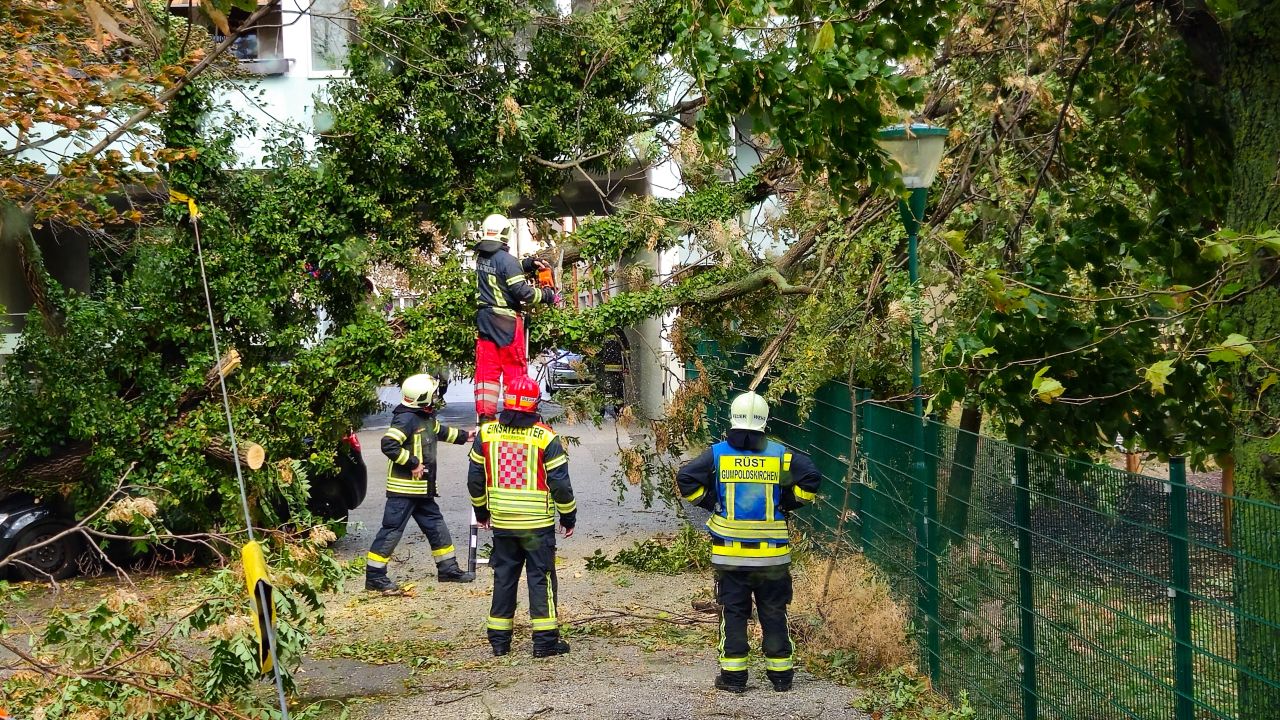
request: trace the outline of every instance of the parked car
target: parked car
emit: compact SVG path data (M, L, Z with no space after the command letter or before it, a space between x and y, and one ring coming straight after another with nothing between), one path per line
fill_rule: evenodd
M16 554L21 562L10 563L11 573L19 580L66 579L79 571L79 560L85 550L83 537L78 533L67 534L54 542L24 553L24 549L51 540L75 526L75 519L63 509L52 506L27 493L16 493L0 499L0 559Z
M548 351L544 366L545 378L544 383L548 395L552 395L561 390L579 388L589 384L589 380L582 376L579 371L583 366L584 358L582 354L562 349Z
M355 431L351 430L339 442L338 455L335 463L336 471L330 474L313 476L310 480L311 492L307 508L316 516L345 523L349 518L350 511L360 506L366 497L368 486L368 472L362 456L360 441Z
M10 564L11 574L20 580L62 580L77 574L80 569L80 561L86 549L83 536L78 533L68 534L49 544L25 553L25 549L56 537L76 525L77 519L69 510L46 503L28 493L16 493L0 499L0 558L18 555L22 562ZM364 502L368 487L368 476L357 435L353 429L341 439L335 464L335 472L311 477L311 494L307 508L318 517L345 523L351 511Z

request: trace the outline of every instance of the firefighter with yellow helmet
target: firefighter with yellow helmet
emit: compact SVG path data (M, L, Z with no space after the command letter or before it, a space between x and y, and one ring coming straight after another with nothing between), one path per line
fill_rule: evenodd
M762 631L767 676L776 692L790 691L794 672L794 647L787 629L787 606L792 601L788 517L789 512L815 499L822 477L810 458L769 440L764 432L770 410L764 398L752 391L738 396L731 405L731 424L727 437L681 468L676 480L683 499L713 512L706 526L712 541L712 561L716 578L716 597L721 609L719 672L715 685L718 689L736 693L745 691L748 675L747 627L754 603Z
M410 519L415 521L428 539L437 568L437 577L440 582L472 582L475 572L461 570L458 564L453 543L437 502L437 441L463 445L474 438L475 432L447 426L438 421L434 410L439 382L429 374L416 374L406 379L401 386L402 401L393 411L391 424L382 438L381 450L388 458L387 497L382 524L367 555L366 568L366 590L385 592L395 591L398 586L388 577L387 566Z

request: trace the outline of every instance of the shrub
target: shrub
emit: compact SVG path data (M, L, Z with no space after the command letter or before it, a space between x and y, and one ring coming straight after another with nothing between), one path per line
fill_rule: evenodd
M911 652L907 637L907 614L891 595L890 588L863 555L849 555L806 564L797 570L794 578L795 598L791 614L792 631L811 653L824 657L839 670L859 675L872 674L897 667L910 660Z

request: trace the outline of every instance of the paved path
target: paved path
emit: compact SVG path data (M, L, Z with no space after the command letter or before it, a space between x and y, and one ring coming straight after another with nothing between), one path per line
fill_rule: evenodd
M712 579L704 572L671 577L630 572L586 570L585 558L598 549L609 554L634 542L677 529L680 523L666 507L643 508L638 492L629 492L621 503L611 485L619 444L627 444L626 434L609 423L600 429L589 425L558 426L557 430L580 441L569 448L571 473L579 505L579 532L559 545L560 617L575 626L567 633L574 652L564 657L534 662L530 654L526 603L517 612L517 639L511 656L493 659L482 631L492 584L486 568L472 585L436 585L428 543L417 529L408 530L389 570L395 580L417 584L411 596L383 597L362 592L362 582L350 582L347 591L328 599L329 633L316 642L312 658L297 677L305 699L330 698L348 704L352 717L361 720L437 717L509 720L589 718L622 720L696 718L827 719L865 717L847 707L853 691L801 674L792 694L772 693L759 667L753 671L753 691L741 696L725 695L710 688L715 674L715 620L691 610L694 597L709 597ZM338 543L342 558L362 558L381 518L386 463L377 446L390 415L372 416L361 437L370 475L370 490L365 505L353 512L350 533ZM464 486L467 453L464 447L443 446L439 454L441 505L460 551L465 547L470 509ZM469 383L451 384L442 421L464 428L475 425ZM655 617L667 612L703 620L692 627L640 621L631 616L611 625L605 618L617 612Z

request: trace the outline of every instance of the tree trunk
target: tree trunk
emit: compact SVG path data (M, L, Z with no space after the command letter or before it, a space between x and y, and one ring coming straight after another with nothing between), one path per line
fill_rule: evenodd
M940 555L953 539L962 543L967 528L982 417L982 411L979 406L965 404L962 409L959 428L956 439L941 517L942 531L937 534L935 551Z
M1280 57L1280 0L1257 0L1239 3L1242 15L1230 28L1230 43L1225 60L1223 81L1233 144L1232 185L1226 220L1228 227L1245 233L1280 227ZM1236 620L1237 663L1263 677L1280 677L1280 571L1273 569L1280 565L1280 512L1252 503L1236 503L1231 538L1239 554L1235 581L1240 615ZM1236 450L1235 490L1238 497L1280 504L1280 439L1239 441ZM1280 323L1280 289L1273 286L1254 294L1232 309L1236 326L1256 340L1273 334ZM1240 672L1238 680L1240 718L1270 717L1280 705L1280 689ZM1250 412L1259 389L1249 379L1246 367L1237 386L1238 407L1237 438L1269 437L1274 429L1260 427L1256 414ZM1278 361L1274 342L1250 359L1258 363ZM1274 392L1261 398L1262 409L1273 417L1280 404ZM1259 277L1264 268L1254 268Z
M241 464L253 471L259 470L265 462L265 451L262 446L252 442L241 440L237 444ZM234 457L230 449L229 441L219 437L210 439L203 451L206 455L230 465L234 463Z

